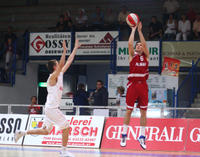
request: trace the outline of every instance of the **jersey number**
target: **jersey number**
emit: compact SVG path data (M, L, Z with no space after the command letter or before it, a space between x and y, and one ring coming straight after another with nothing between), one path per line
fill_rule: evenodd
M144 57L142 56L140 56L140 61L144 61Z

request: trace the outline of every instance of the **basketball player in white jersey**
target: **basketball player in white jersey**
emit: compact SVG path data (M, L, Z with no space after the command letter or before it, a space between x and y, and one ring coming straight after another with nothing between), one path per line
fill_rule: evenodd
M61 156L64 157L73 157L73 155L66 150L66 148L68 140L69 130L70 130L68 121L65 116L60 110L59 107L62 95L63 89L63 74L65 73L72 63L76 54L77 50L80 46L78 40L76 40L75 46L73 51L69 57L68 58L67 62L65 64L66 53L66 49L67 51L65 40L63 43L63 48L64 50L59 63L55 60L51 60L49 61L47 66L50 73L51 73L47 81L47 92L48 90L47 100L45 106L45 120L43 125L41 129L30 130L26 131L17 131L14 138L16 143L21 137L22 137L26 135L48 135L52 129L54 123L55 124L59 126L59 127L62 131L62 147Z

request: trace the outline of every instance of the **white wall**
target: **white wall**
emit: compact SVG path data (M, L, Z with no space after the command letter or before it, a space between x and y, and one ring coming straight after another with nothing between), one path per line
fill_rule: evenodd
M37 76L38 64L30 63L28 63L27 66L27 74L25 75L16 74L16 82L14 86L13 87L5 86L0 86L0 104L29 104L30 102L30 97L34 95L37 95Z

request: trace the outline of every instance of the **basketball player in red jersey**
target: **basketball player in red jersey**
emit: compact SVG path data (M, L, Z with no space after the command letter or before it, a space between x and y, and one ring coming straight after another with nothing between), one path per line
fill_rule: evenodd
M127 109L126 114L124 118L124 123L123 128L122 137L120 145L125 148L126 144L128 126L130 122L131 115L136 99L138 102L138 106L136 107L140 108L141 117L140 118L140 132L138 140L140 144L143 149L146 149L146 145L145 141L146 139L145 134L146 118L146 114L148 102L148 86L146 82L148 78L149 74L148 68L149 52L145 39L142 32L142 24L141 22L137 25L139 26L132 27L132 31L130 35L128 43L129 53L130 73L128 77L129 82L127 85L127 93L126 97ZM135 51L133 46L136 27L138 30L140 40L141 41L136 43L135 49Z

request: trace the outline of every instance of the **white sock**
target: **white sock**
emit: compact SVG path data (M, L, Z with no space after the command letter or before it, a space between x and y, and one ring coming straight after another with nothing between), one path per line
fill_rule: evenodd
M140 129L140 136L145 136L145 129L146 127L145 126L141 126Z
M127 134L128 126L129 125L124 124L123 126L123 130L122 134Z
M67 147L65 146L61 146L61 150L64 151L66 151Z

